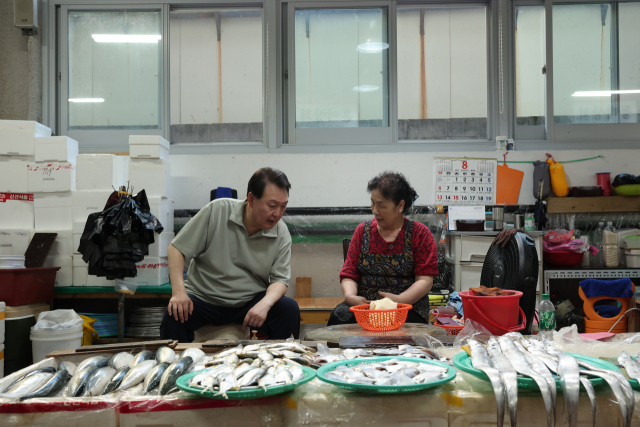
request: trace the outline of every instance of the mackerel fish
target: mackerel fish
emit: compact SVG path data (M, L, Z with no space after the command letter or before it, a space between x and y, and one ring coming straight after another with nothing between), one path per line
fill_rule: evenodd
M58 371L40 387L34 391L28 394L24 395L20 397L20 401L23 401L29 399L55 396L67 383L71 377L70 373L66 370L63 369Z

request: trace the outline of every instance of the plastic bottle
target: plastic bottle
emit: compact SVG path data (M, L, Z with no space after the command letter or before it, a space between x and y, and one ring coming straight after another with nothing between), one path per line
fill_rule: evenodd
M550 300L548 294L542 294L542 300L539 306L539 324L540 334L547 338L552 339L552 334L556 327L555 308L553 304Z
M594 231L593 236L593 241L592 246L596 247L599 251L597 255L591 257L592 262L591 267L594 268L604 268L605 266L604 260L603 243L604 222L599 222L598 228Z
M603 256L606 268L613 268L618 267L619 260L618 241L617 231L613 225L610 220L603 232Z
M591 264L591 254L589 250L587 250L587 251L583 253L583 257L580 266L584 268L589 268ZM585 235L580 237L586 244L590 244L590 240L589 236Z

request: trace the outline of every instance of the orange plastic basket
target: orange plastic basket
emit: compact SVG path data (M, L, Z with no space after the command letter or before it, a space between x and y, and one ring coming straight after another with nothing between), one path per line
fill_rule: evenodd
M441 324L436 318L434 325L444 329L446 330L448 335L456 335L465 327L463 326L455 326L445 325ZM454 316L443 314L441 314L437 317L452 317Z
M368 331L390 331L399 329L405 323L409 310L413 308L411 304L403 304L399 303L397 309L385 310L369 310L370 304L361 305L350 307L350 311L354 312L357 323L364 329Z

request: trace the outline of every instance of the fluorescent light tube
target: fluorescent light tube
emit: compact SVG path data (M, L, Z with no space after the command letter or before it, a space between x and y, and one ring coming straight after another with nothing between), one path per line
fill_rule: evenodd
M365 42L367 43L362 43L357 46L357 51L363 53L378 53L384 50L389 48L389 44L380 42Z
M134 35L112 34L92 34L92 38L93 38L95 42L104 43L108 42L115 43L157 43L161 39L161 35Z
M373 92L378 90L379 88L378 86L370 85L361 85L353 88L353 91L360 92Z
M640 90L611 90L609 91L578 91L572 94L573 97L606 97L610 96L614 94L639 94Z
M104 102L104 98L71 98L67 100L70 102L79 103L99 103Z

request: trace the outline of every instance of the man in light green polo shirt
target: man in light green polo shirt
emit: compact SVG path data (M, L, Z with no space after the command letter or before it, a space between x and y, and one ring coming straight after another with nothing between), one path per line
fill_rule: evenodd
M290 184L285 174L278 170L266 167L256 171L249 181L246 200L220 199L212 201L193 217L173 240L168 252L172 296L161 325L161 338L189 342L194 340L194 331L207 324L218 326L235 323L256 329L274 339L299 338L300 312L296 301L284 296L289 285L290 273L291 238L286 226L281 220L287 206ZM185 281L183 277L185 257L192 258Z

